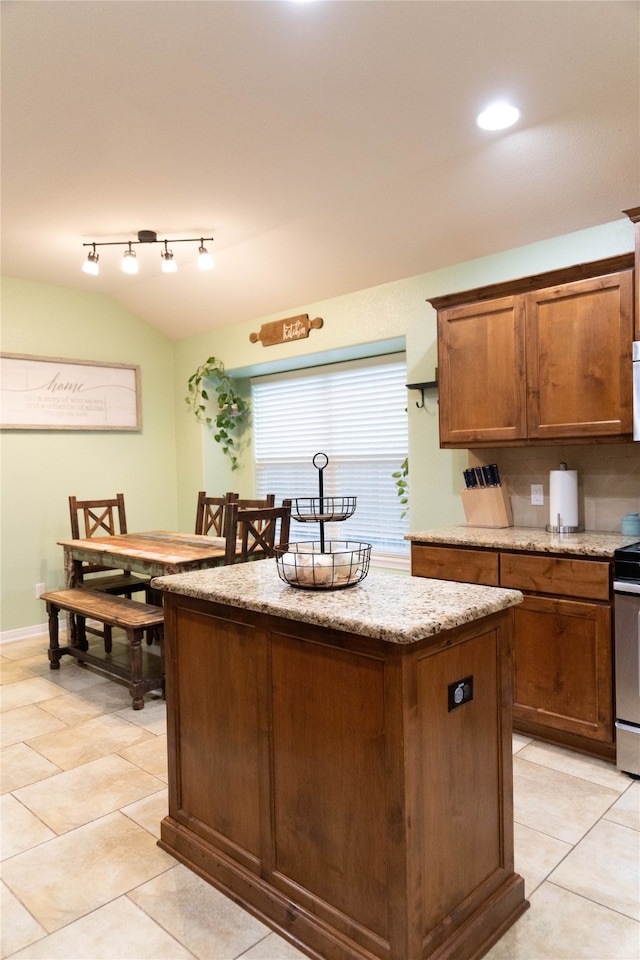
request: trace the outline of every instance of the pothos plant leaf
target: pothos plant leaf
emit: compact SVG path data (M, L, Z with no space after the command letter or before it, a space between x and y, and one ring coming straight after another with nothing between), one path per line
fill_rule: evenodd
M233 433L240 433L248 421L249 405L236 391L232 378L227 374L221 360L210 356L188 379L188 393L185 399L186 404L199 421L211 427L214 423L216 430L214 437L215 441L221 444L223 452L230 457L232 469L238 469L238 462L234 447ZM213 416L207 415L207 402L214 400L204 384L214 385L217 408Z
M401 464L399 470L392 473L391 475L395 482L397 494L402 507L408 507L408 485L409 463L407 456ZM408 510L404 509L401 514L401 520L407 515Z

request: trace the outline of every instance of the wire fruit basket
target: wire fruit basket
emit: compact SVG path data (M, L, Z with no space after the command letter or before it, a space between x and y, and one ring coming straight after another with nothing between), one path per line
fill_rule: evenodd
M276 549L276 564L280 578L292 586L307 589L339 589L357 584L365 578L369 569L371 544L354 541L325 541L324 523L345 520L355 512L356 496L324 496L323 472L328 463L328 457L322 452L313 457L313 463L319 474L319 497L292 498L291 516L300 523L319 523L320 541L291 542L288 547Z
M325 496L321 497L301 498L292 498L292 505L291 514L293 518L299 522L325 522L345 520L355 512L356 502L356 496Z
M318 541L303 541L279 548L276 552L276 563L280 578L290 585L305 589L337 589L352 586L360 582L366 577L369 568L371 548L370 544L353 541L326 541L322 551Z

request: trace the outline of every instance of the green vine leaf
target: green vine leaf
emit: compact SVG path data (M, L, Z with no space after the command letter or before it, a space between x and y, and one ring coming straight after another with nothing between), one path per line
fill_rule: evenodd
M408 506L408 485L409 463L407 456L401 464L399 470L393 472L391 476L395 482L396 490L400 504L403 508ZM407 514L409 510L403 509L399 518L403 519Z
M184 398L187 406L199 421L210 427L213 423L218 430L214 435L215 441L222 444L222 452L229 456L233 471L239 467L234 448L233 434L239 435L246 425L249 415L249 404L236 392L232 378L226 373L223 362L214 357L210 357L187 379L188 395ZM214 416L207 415L207 403L211 400L217 404L217 411ZM213 385L215 389L215 401L206 387L204 383Z

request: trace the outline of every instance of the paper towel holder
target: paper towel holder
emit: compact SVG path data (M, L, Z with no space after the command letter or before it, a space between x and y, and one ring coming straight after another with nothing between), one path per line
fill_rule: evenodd
M557 525L551 524L547 524L545 527L546 532L558 534L570 534L582 532L584 531L584 526L580 525L573 526L561 525L561 517L558 512L557 519ZM561 461L559 466L561 470L568 470L566 462Z
M564 526L547 524L545 527L546 532L549 532L557 534L569 534L583 532L585 527L581 525L573 526ZM560 515L558 515L558 524L560 520Z

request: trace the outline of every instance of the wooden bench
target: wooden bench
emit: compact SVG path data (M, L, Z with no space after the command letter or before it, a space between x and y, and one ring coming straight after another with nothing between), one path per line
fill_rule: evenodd
M142 638L146 630L153 630L160 636L164 618L162 608L119 596L78 587L42 593L41 599L46 602L48 616L50 645L48 651L51 670L59 669L61 655L70 655L83 662L92 664L109 674L128 680L134 710L144 709L144 692L160 687L164 695L164 662L159 676L143 677ZM125 631L130 647L129 668L106 657L99 657L89 652L85 624L87 617L96 620L108 626L121 628ZM76 625L70 645L60 647L58 614L61 609L74 615Z

